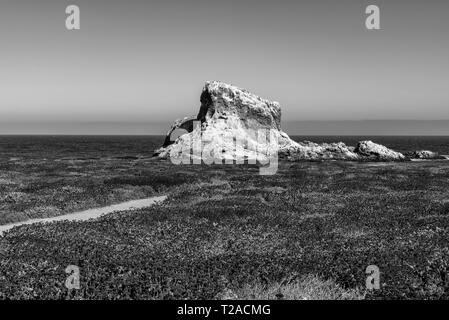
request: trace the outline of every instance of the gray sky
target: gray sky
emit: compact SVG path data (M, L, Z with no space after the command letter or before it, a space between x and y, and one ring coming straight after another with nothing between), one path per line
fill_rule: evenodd
M200 93L205 80L220 80L243 87L261 96L281 102L283 121L314 120L408 119L449 119L449 1L375 0L316 0L312 1L200 0L121 1L107 0L2 0L0 6L0 123L38 123L127 122L167 123L177 118L198 113ZM367 31L364 26L364 9L369 4L377 4L381 10L381 31ZM74 3L81 8L81 31L65 30L65 7Z

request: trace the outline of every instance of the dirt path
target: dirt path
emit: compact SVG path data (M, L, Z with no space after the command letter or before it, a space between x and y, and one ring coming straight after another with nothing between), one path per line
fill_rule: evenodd
M117 211L122 211L134 209L138 209L148 207L158 202L161 202L166 199L166 196L159 196L144 199L136 200L129 201L109 206L98 208L89 209L84 211L77 212L54 217L28 220L4 225L0 225L0 237L6 231L14 227L26 224L43 223L66 220L71 221L81 221L98 218L101 216Z

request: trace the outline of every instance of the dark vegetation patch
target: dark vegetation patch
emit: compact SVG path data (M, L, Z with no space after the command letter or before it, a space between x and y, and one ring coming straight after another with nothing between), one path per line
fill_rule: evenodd
M14 213L24 209L31 216L45 215L52 207L56 214L74 207L78 200L80 207L163 193L169 196L165 203L148 209L115 213L95 221L83 222L63 222L14 228L0 239L0 298L25 299L49 298L54 299L213 299L228 291L243 292L254 284L269 288L288 279L303 279L312 274L323 281L335 284L341 290L355 290L368 299L419 298L442 299L449 298L449 201L449 165L443 162L379 164L330 162L314 163L281 163L278 174L271 176L260 176L256 166L176 166L164 161L137 160L132 162L117 159L104 162L89 161L76 164L55 162L40 165L59 167L41 171L27 166L15 167L15 173L2 171L1 210ZM69 292L64 285L67 276L64 270L70 263L79 266L81 271L81 290ZM381 270L381 290L365 292L366 268L376 264ZM48 178L47 172L59 173ZM68 172L75 172L82 175L74 176Z
M123 176L115 177L105 180L104 183L106 185L113 185L111 186L120 185L143 186L151 186L156 189L173 186L180 185L189 182L194 182L195 179L186 175L178 175L157 174L159 175L137 176Z
M184 184L194 183L200 179L207 180L207 178L191 173L172 170L167 170L166 164L156 160L141 160L135 161L112 159L106 160L74 162L70 161L45 161L39 164L35 161L21 162L22 167L16 166L7 170L0 170L0 224L15 222L35 218L49 217L96 207L105 206L126 201L144 198L167 192L171 189ZM37 208L54 208L50 210L41 210Z

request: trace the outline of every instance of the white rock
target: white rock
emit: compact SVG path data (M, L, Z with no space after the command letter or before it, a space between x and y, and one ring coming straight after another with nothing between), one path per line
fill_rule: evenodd
M371 141L360 141L354 151L362 157L366 157L370 159L383 160L404 160L405 156L398 152L392 150L382 145L375 143Z
M416 151L408 155L412 159L442 159L443 157L438 154L438 153L426 150L418 150L420 151Z
M277 155L278 151L288 150L294 147L299 147L299 144L290 139L288 135L280 130L281 112L279 103L260 98L243 89L217 81L206 82L201 97L201 106L197 118L202 123L201 127L194 128L192 132L181 136L172 144L156 151L159 157L178 156L185 152L191 145L192 141L202 141L202 155L209 154L205 149L219 151L212 154L214 159L219 160L245 159L250 158L263 162L268 160L271 155ZM244 147L236 149L234 138L237 138L247 143ZM273 135L264 139L260 138L262 132ZM172 128L181 125L182 121L178 121Z
M347 146L343 143L319 144L311 142L296 143L281 129L281 109L278 102L266 100L243 89L217 81L212 81L205 84L200 98L201 106L196 120L201 122L201 126L195 127L192 124L194 117L177 120L170 130L162 148L156 151L156 155L163 158L171 157L179 159L181 155L190 159L201 159L204 154L208 155L210 150L214 150L213 155L214 160L232 160L249 158L264 162L274 155L294 161L299 160L325 160L329 159L352 160L366 159L389 160L403 160L404 156L383 146L367 141L360 142L357 148ZM190 129L189 133L181 135L173 144L169 139L170 134L177 128ZM270 138L262 141L256 137L262 130L271 134ZM235 148L234 137L247 142L245 146ZM185 154L192 148L200 151L190 156ZM202 141L201 149L194 147L199 145L193 142Z

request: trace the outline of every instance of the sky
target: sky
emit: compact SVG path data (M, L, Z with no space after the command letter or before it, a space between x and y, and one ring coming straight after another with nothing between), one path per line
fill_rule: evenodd
M316 0L312 1L216 0L126 0L2 0L0 7L0 133L77 133L130 132L164 133L166 125L178 118L197 114L200 105L199 98L205 80L219 80L245 88L263 97L281 102L283 122L312 121L376 120L383 119L408 120L449 120L449 0L416 1L412 0ZM68 31L65 26L66 7L73 4L79 6L81 13L81 30ZM380 30L366 30L365 25L365 7L371 4L380 6Z

